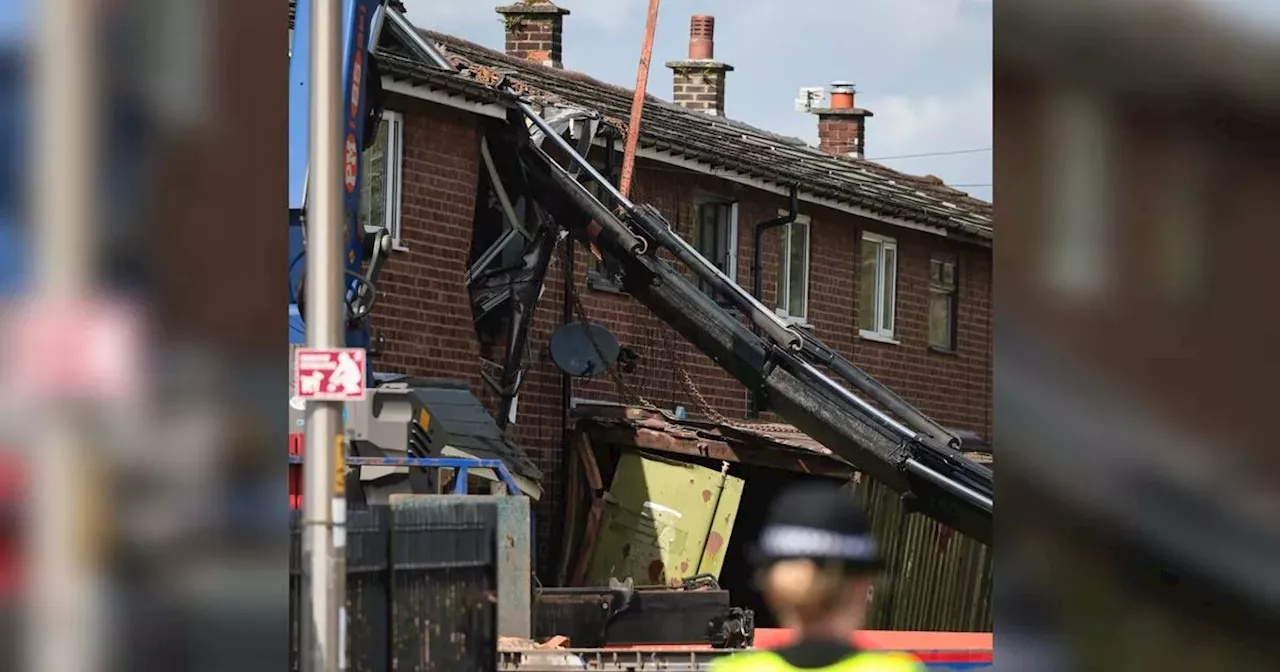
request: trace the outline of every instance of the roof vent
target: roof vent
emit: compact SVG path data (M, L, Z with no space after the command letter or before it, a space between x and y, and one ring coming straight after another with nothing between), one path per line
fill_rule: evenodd
M692 60L709 60L714 58L714 43L715 17L708 15L693 15L691 19L689 50L688 58Z

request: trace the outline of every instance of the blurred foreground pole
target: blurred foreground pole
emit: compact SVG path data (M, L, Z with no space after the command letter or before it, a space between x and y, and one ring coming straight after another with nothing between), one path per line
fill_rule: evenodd
M46 314L89 301L95 272L92 263L95 214L96 125L99 97L95 88L95 12L77 0L42 0L35 4L40 15L35 41L33 122L35 126L34 218L36 314ZM31 427L40 429L33 447L34 485L31 489L32 591L30 658L34 672L83 672L99 666L103 656L98 608L95 558L91 555L88 493L93 491L95 474L87 461L92 455L83 407L73 407L70 413L59 412L43 398L38 413L30 417Z
M310 160L306 204L306 339L308 348L329 349L343 346L343 240L341 74L341 0L312 0L310 87ZM302 653L305 672L336 672L344 668L345 570L345 497L340 488L345 466L341 452L343 402L308 400L306 409L304 481L303 557L304 575Z

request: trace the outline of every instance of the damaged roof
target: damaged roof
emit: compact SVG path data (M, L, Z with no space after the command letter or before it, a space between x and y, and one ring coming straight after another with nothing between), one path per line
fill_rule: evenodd
M731 425L705 420L678 418L668 413L634 406L604 402L577 402L572 413L578 428L610 443L631 445L636 448L828 476L849 476L858 469L792 425L783 423L737 422ZM993 461L990 452L965 452L965 456L990 467Z
M965 235L985 244L993 238L993 204L946 185L939 177L910 175L866 160L831 156L798 139L784 136L723 117L714 117L647 95L639 146L703 165L706 169L736 173L783 188L798 185L801 193L865 210L873 216L889 217ZM532 103L576 107L596 114L619 138L625 134L634 92L574 71L553 68L505 54L447 34L420 29L422 36L434 42L461 71L455 75L406 58L385 30L377 53L384 75L455 92L476 102L499 102L513 93ZM296 3L290 2L290 26Z
M874 215L885 216L965 234L988 242L992 237L993 205L945 185L939 177L909 175L869 161L829 155L795 138L786 137L739 122L694 111L649 95L646 100L639 146L703 164L713 170L734 172L785 188L797 183L803 193L867 210ZM460 70L461 77L487 87L508 86L521 97L535 104L577 107L596 114L619 137L625 134L633 95L632 91L606 83L579 72L553 68L498 52L450 35L424 30L419 33L433 41ZM393 64L394 74L413 80L432 68L417 65L384 49L378 58Z

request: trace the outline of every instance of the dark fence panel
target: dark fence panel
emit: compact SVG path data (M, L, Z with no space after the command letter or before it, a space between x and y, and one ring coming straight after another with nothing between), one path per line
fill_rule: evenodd
M496 669L496 547L497 503L465 496L437 498L407 498L392 506L392 646L396 671L419 672Z
M423 502L421 498L394 508L379 506L349 512L347 527L347 660L351 672L431 671L496 669L496 504L466 501L462 498L442 497L440 501ZM290 670L300 672L300 627L302 576L301 511L291 513L290 612Z
M389 617L390 607L390 513L386 507L374 507L369 509L352 511L348 514L347 549L348 669L354 672L386 672L391 669Z

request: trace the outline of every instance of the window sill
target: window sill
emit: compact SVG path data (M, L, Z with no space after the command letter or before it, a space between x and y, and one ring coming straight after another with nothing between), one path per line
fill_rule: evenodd
M929 345L928 350L933 353L949 356L958 356L958 351L953 348L950 349L934 345Z
M890 336L888 336L876 332L864 331L859 331L860 339L881 343L893 345L900 345L901 343Z
M783 316L779 316L788 326L802 328L811 331L813 330L813 325L804 318L794 318Z
M391 248L393 252L409 252L410 248L405 244L398 240L393 240Z

